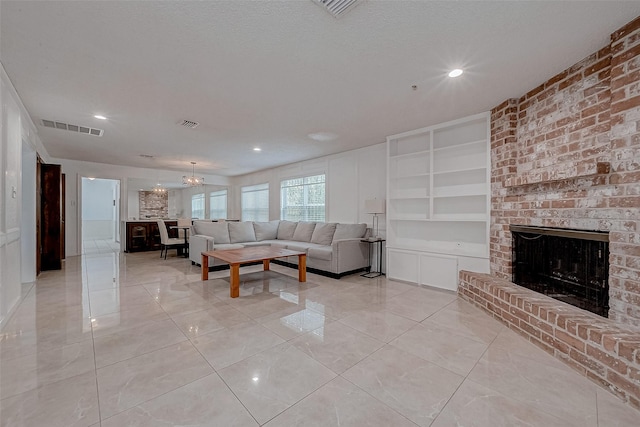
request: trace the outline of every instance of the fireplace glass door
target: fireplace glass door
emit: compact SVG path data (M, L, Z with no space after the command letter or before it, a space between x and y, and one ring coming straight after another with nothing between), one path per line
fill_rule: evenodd
M561 229L521 226L512 225L511 229L513 240L513 282L522 286L575 306L595 313L604 317L608 317L608 292L609 248L608 233Z

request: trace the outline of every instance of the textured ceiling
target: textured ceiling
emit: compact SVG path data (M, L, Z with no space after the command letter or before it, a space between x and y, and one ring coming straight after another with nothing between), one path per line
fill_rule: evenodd
M383 142L385 136L488 110L508 98L517 97L605 45L611 33L640 14L640 2L573 2L365 1L340 19L334 18L310 0L169 2L149 1L0 1L0 59L38 128L43 143L52 157L189 172L191 160L197 162L197 173L231 176ZM105 129L104 137L81 135L40 126L41 118ZM334 141L316 142L306 136L315 132L329 132L339 135ZM445 75L453 67L463 67L466 73L455 80ZM185 118L201 123L193 130L176 124ZM95 120L93 114L104 114L108 121Z

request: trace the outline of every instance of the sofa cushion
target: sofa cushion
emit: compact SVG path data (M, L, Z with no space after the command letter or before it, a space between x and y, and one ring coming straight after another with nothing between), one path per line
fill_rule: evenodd
M306 252L312 248L319 248L323 246L312 243L306 242L289 241L286 246L286 250L287 249L295 251Z
M367 226L365 223L359 224L344 224L338 223L336 227L335 233L333 237L333 241L345 239L359 238L363 238L366 232Z
M228 226L228 222L219 222L199 221L195 221L193 225L194 230L196 234L200 234L210 236L214 238L214 244L229 244L230 242Z
M294 222L283 220L279 223L277 235L277 239L282 240L292 240L297 224L297 222Z
M320 259L330 261L332 256L332 248L329 246L322 246L318 247L312 247L308 249L308 256L311 258Z
M254 222L253 224L255 235L256 241L259 241L275 239L277 238L278 227L280 222L279 220L275 220L268 222Z
M336 223L317 223L314 230L310 242L322 245L331 245L336 228Z
M230 243L256 242L256 238L253 223L249 221L247 222L230 222L228 223Z
M293 235L292 240L296 241L305 242L310 242L315 228L316 224L315 222L304 222L300 221L297 225Z
M286 245L286 249L294 251L297 251L307 253L308 247L308 243L302 242L290 242Z

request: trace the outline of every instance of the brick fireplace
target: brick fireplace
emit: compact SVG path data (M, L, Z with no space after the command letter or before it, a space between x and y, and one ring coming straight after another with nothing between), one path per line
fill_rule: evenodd
M493 109L491 118L492 196L490 249L491 275L461 272L459 295L484 309L539 346L563 360L591 379L608 388L634 406L640 409L640 16L611 35L611 43L517 99L509 99ZM554 301L512 284L512 235L509 227L515 225L609 232L609 320Z
M511 280L511 236L509 225L526 225L610 232L610 308L609 317L619 323L640 328L640 17L611 35L610 44L517 99L510 99L493 109L491 123L492 163L492 216L490 253L492 275Z

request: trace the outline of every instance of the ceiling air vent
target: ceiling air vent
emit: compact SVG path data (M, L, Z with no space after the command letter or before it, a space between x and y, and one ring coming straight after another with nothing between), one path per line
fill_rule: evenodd
M104 130L71 124L69 124L62 122L42 119L41 122L44 127L69 131L84 134L96 136L100 137L104 135Z
M353 9L358 3L362 2L362 0L311 0L315 3L319 5L325 9L336 18L343 16L347 12Z
M182 126L193 129L194 128L196 128L199 124L199 123L194 121L188 120L181 120L183 121L179 122L179 125Z

